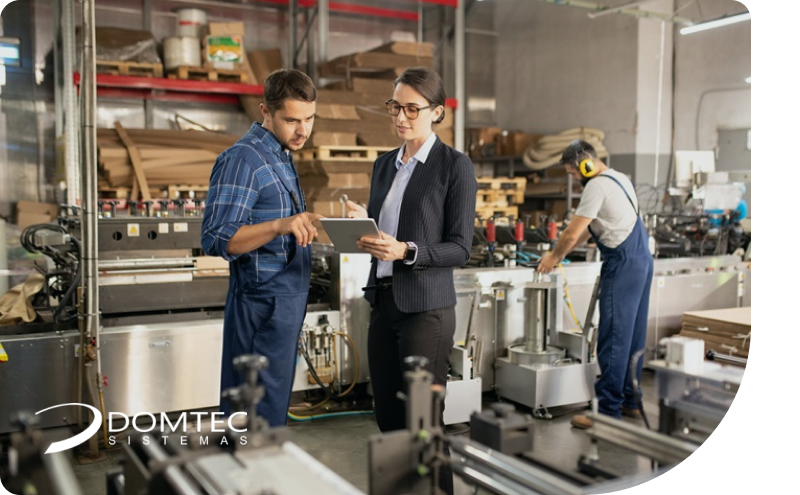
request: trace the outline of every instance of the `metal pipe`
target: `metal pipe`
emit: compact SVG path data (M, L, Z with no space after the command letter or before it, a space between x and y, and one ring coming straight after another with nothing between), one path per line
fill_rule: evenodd
M459 1L455 10L455 97L458 107L455 112L454 117L454 133L455 149L465 152L465 127L467 107L467 103L465 93L465 31L466 1Z
M62 452L41 455L41 459L52 483L53 493L56 495L81 495L82 491L76 477L68 457Z
M418 10L417 33L417 42L422 43L424 34L423 27L424 29L423 22L423 6L422 2L418 2Z
M297 65L296 61L297 43L297 26L298 4L298 0L289 0L288 20L289 24L288 43L289 47L288 51L289 59L289 68L295 69Z
M95 0L83 0L83 61L81 87L83 96L81 121L82 127L82 161L83 165L82 190L82 216L81 225L83 246L82 253L82 274L84 309L80 322L81 332L89 342L93 341L96 351L96 359L91 367L95 373L94 379L99 392L102 382L102 373L100 361L99 315L98 256L97 178L96 123L97 91L96 84L96 35ZM96 437L92 437L92 454L96 453Z
M79 120L72 71L75 66L76 49L75 42L75 33L74 2L70 0L60 0L62 5L61 27L63 68L62 66L60 90L63 96L64 118L64 127L63 131L64 143L65 174L67 190L67 204L71 206L77 205L81 189L79 157L78 134L77 124Z
M164 477L175 491L175 493L182 495L203 495L194 485L186 475L181 471L179 467L174 464L164 469ZM170 457L161 447L154 443L141 445L142 451L151 459L158 462L166 462Z
M317 64L327 62L328 60L328 49L329 27L329 4L328 0L318 0L318 55Z
M738 356L727 355L718 353L711 349L706 352L707 359L714 361L720 361L739 365L746 366L747 362L747 358L743 358Z
M476 465L471 463L467 464L453 463L452 468L454 474L459 476L472 484L475 484L492 493L500 495L537 495L537 492L520 486L513 483L506 479L498 479L491 473L482 472L480 465Z
M484 472L489 472L488 470L524 487L532 489L537 493L546 493L550 495L576 495L582 493L581 489L573 484L562 479L547 471L514 458L495 451L468 439L456 437L448 437L453 458L457 458L456 454L466 457L470 466L481 465ZM453 461L454 470L458 461Z
M614 9L614 13L639 18L650 18L680 24L694 24L693 20L688 18L680 17L662 13L645 11L634 9ZM569 6L581 8L600 12L606 10L606 6L598 3L581 0L536 0L538 1L558 5Z
M628 9L647 3L654 1L652 0L639 0L624 5L613 7L609 7L603 10L596 12L592 12L587 14L589 18L593 19L604 16L609 14L616 13L620 12L621 10Z
M526 288L526 304L527 314L524 339L525 350L529 352L542 353L546 350L547 345L546 340L546 289L532 288Z
M585 432L592 438L620 446L656 461L663 465L676 465L690 456L699 446L694 444L626 423L620 420L594 412L587 415L593 422L593 426Z

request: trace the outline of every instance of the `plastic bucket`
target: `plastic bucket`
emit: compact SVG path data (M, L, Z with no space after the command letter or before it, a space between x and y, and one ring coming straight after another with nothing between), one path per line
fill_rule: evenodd
M205 27L207 23L207 14L205 10L191 8L185 9L177 9L177 36L201 38L204 36Z

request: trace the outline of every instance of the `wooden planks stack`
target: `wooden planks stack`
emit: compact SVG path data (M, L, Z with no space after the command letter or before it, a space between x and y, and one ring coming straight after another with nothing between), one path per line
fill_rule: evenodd
M687 312L683 314L681 336L704 340L706 351L712 349L721 354L730 355L747 358L749 354L751 323L751 307Z
M477 177L478 187L476 206L476 216L486 218L496 215L506 217L510 215L518 217L518 205L524 203L527 178L521 177L511 178L507 177L491 178Z
M355 145L398 148L402 142L396 133L391 116L387 113L384 102L391 97L394 88L393 80L409 67L433 67L433 43L392 42L366 52L357 53L337 58L320 65L320 76L341 79L318 91L317 112L314 129L309 146L339 145ZM446 144L452 146L454 141L452 109L447 109L445 121L433 128Z
M193 184L201 187L208 185L212 167L218 155L237 141L239 137L208 132L143 129L125 129L117 122L115 129L98 129L97 136L99 174L99 188L131 188L131 199L138 199L139 195L147 201L152 197L152 188L163 188L180 184Z
M364 147L322 146L317 148L300 150L294 153L295 164L300 178L300 183L305 192L308 211L321 214L327 217L341 217L346 208L341 200L343 195L356 202L366 204L369 199L371 177L375 158L393 148Z

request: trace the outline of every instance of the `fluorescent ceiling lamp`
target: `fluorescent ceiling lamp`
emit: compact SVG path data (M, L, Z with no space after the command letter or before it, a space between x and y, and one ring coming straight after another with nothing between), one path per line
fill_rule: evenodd
M683 35L689 34L710 29L741 22L750 20L751 16L749 12L732 16L731 16L699 24L686 27L681 29L680 32Z

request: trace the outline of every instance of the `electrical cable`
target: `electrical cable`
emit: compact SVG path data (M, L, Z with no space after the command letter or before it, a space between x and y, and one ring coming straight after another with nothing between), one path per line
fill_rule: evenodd
M287 413L288 417L294 421L301 422L305 422L322 419L333 417L351 416L364 415L370 415L374 414L374 411L341 411L343 412L323 413L325 414L302 416L296 415L291 413Z
M72 283L63 296L56 309L53 314L54 321L60 324L74 321L78 316L77 311L73 314L71 314L65 318L61 318L61 314L66 308L67 303L75 292L82 279L81 270L81 243L74 237L70 236L70 241L75 247L77 254L77 261L75 273Z
M312 410L318 408L332 400L342 398L352 392L356 385L361 372L360 361L358 350L354 340L347 334L343 332L334 332L333 335L343 337L344 339L351 348L355 362L355 372L351 384L345 391L340 394L335 394L325 386L320 379L312 363L307 351L307 348L303 339L300 339L301 345L301 352L312 376L320 387L326 393L326 398L322 401L316 404L303 408L303 410Z
M583 331L583 326L577 316L572 305L567 282L565 271L561 263L557 266L561 269L562 276L564 279L564 285L565 299L570 312L579 330Z
M330 400L332 396L332 392L324 385L322 381L319 377L313 364L308 353L306 345L304 339L300 338L300 346L303 358L304 358L308 367L309 371L316 382L324 392L326 396L326 400Z

